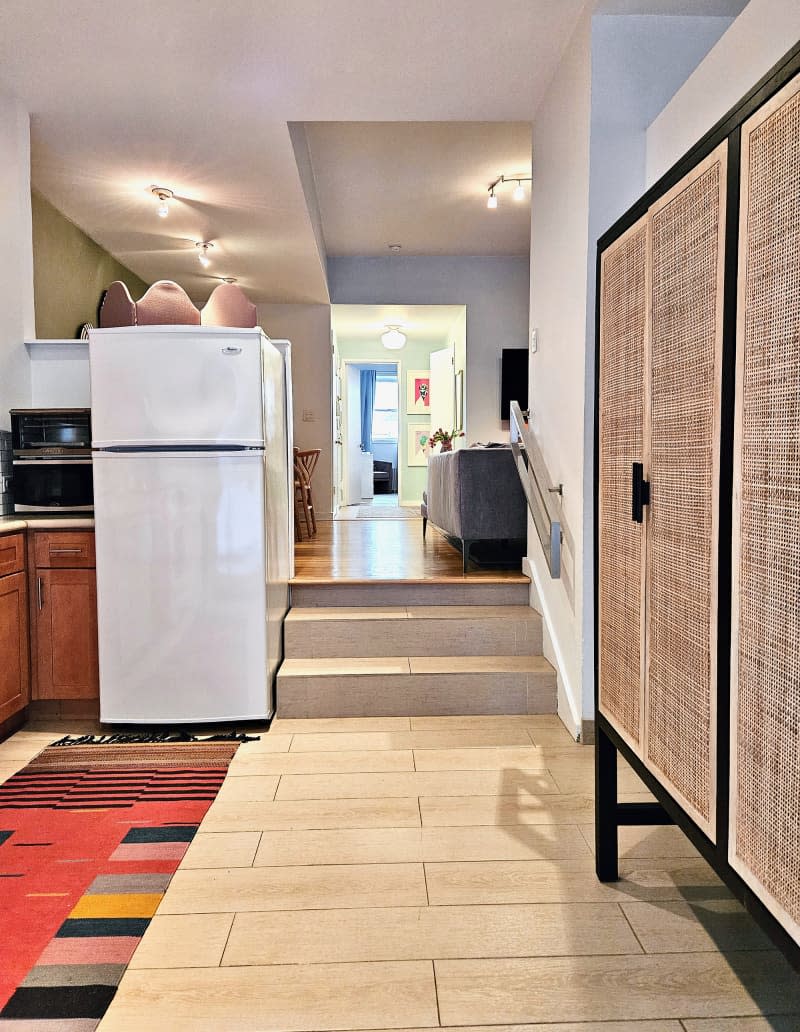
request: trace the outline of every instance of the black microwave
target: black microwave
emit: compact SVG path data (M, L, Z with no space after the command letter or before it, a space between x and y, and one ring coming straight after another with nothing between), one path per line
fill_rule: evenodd
M11 411L12 441L12 491L15 513L43 512L84 513L93 511L93 484L91 454L90 409L30 409Z

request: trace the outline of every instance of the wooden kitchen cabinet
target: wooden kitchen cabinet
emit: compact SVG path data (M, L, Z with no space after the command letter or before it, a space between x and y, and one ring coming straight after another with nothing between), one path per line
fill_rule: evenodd
M0 664L0 727L23 710L29 701L29 661L27 595L26 574L21 571L0 578ZM0 544L6 544L6 538L0 538Z
M85 532L64 532L57 534L39 532L34 535L32 551L36 564L31 583L31 610L34 616L34 625L31 637L34 651L34 698L38 700L89 700L99 698L96 584L93 535Z

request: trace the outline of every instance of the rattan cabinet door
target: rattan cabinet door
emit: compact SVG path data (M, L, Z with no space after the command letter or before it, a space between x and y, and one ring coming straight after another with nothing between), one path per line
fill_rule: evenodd
M598 546L599 580L598 603L599 709L634 750L641 755L644 654L644 524L631 521L632 463L644 460L644 371L647 331L647 284L648 222L646 216L606 250L601 259L599 398L599 479Z
M800 943L800 79L795 79L743 125L737 325L737 395L735 424L732 595L730 863L790 933Z
M721 145L650 209L651 321L649 358L646 378L649 403L649 474L651 495L647 547L647 668L645 690L645 761L709 837L715 839L716 696L718 500L724 244L727 144Z

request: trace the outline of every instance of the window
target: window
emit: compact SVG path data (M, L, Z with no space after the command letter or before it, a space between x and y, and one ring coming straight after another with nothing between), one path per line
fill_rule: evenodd
M398 417L398 382L395 374L378 373L376 381L373 412L372 435L374 440L397 440L399 428Z

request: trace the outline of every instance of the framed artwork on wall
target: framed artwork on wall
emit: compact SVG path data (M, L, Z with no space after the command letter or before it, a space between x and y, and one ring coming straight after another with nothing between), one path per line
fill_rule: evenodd
M407 406L406 410L408 414L430 414L430 370L408 370L407 375Z
M430 429L429 424L417 424L407 425L407 466L426 466L430 449L429 445Z

